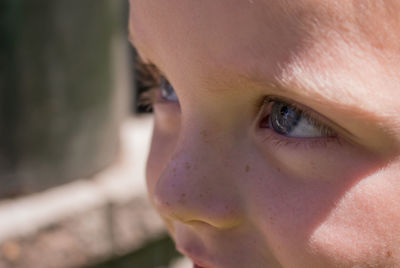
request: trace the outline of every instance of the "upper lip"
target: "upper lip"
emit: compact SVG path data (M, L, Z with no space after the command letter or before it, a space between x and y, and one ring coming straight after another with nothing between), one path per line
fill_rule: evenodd
M199 262L196 262L196 261L192 259L193 263L198 267L195 268L214 268L214 267L203 264Z
M195 267L196 266L195 268L211 268L212 267L207 267L199 265L200 264L195 263Z
M195 264L195 268L208 268L203 266L202 266L196 263Z
M202 268L212 268L215 266L212 266L208 263L203 260L197 258L191 255L186 254L184 254L188 257L198 266Z
M189 258L198 266L202 268L215 268L215 266L212 266L200 252L193 252L193 250L191 250L191 247L186 247L184 248L177 246L177 250L181 253Z

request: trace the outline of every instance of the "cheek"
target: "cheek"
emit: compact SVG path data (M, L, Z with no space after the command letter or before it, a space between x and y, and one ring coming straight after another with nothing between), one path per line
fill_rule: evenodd
M156 208L154 201L154 190L159 178L163 171L169 159L170 159L176 143L176 135L172 135L172 133L163 131L160 128L159 124L156 123L154 127L153 134L150 151L148 156L146 168L146 175L147 191L154 208ZM166 218L158 211L160 216L164 221L165 225L169 231L170 235L173 236L174 232L172 223Z
M251 194L253 208L265 224L263 229L269 230L268 224L276 228L276 233L285 237L289 232L294 240L302 241L307 240L313 231L329 214L348 191L355 185L377 169L377 159L353 147L332 145L332 147L310 148L301 148L297 145L294 149L288 146L279 148L275 151L263 152L260 158L258 167L259 173L248 187ZM266 214L270 216L266 219L261 217Z
M363 172L346 172L346 170L336 170L336 180L318 181L302 181L297 178L289 177L282 171L259 172L254 178L249 187L252 198L251 215L255 220L268 243L272 245L275 255L285 264L289 267L351 267L355 264L363 263L365 268L372 264L379 268L383 262L386 266L396 259L400 261L399 243L400 239L400 182L396 177L400 170L396 168L391 168L386 171L378 171L375 164L367 161L363 163L355 163L364 168Z
M146 176L148 191L151 197L153 196L153 192L154 186L172 155L175 149L178 137L178 133L180 124L179 107L175 105L154 104L154 126L150 150L147 162L146 171Z
M161 174L172 155L175 148L176 140L176 136L166 132L160 130L157 124L155 124L151 145L151 147L147 162L146 171L146 178L148 191L151 198L153 197L154 189L156 183Z
M313 232L310 238L310 247L313 251L321 253L327 258L339 260L347 260L354 263L367 263L374 267L394 267L394 263L399 263L400 259L400 184L398 178L399 171L397 168L397 172L389 171L383 171L364 179L347 191L344 196L340 199L336 206L324 220Z
M334 140L330 141L318 142L311 143L311 142L286 146L278 146L278 148L269 146L263 156L266 161L273 162L286 176L305 183L321 182L323 181L330 182L347 181L347 183L353 183L357 178L361 178L374 168L374 164L378 160L371 153L350 144L342 139L340 140ZM269 148L275 148L274 152Z

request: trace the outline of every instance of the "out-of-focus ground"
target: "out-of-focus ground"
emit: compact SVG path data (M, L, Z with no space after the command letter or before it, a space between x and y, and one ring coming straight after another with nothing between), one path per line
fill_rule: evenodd
M146 195L146 191L144 175L145 160L148 152L152 125L152 115L128 118L121 127L121 150L117 161L108 168L91 178L83 178L74 182L39 193L16 199L0 202L0 267L31 268L40 268L87 267L105 261L109 258L116 258L143 248L147 243L156 241L165 236L165 230L161 220L151 207ZM184 259L179 259L171 262L169 267L180 268L190 267L190 263ZM132 267L163 267L144 263L143 266ZM118 267L115 261L112 267ZM166 260L170 256L163 256Z

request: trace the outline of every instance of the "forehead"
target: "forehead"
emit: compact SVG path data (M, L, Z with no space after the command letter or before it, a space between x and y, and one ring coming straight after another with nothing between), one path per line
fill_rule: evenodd
M191 37L206 37L219 39L221 33L242 36L243 30L250 31L266 38L273 37L275 32L290 29L290 34L313 32L322 32L328 28L350 33L360 33L374 35L378 30L389 32L393 29L388 29L389 24L399 25L400 20L398 15L400 3L396 0L354 0L350 1L322 0L275 1L269 0L204 0L200 1L172 0L167 1L159 0L130 0L133 22L130 29L135 33L136 42L140 44L156 34L161 37L166 33L171 36L171 41L184 41L174 35L187 34Z
M199 61L204 54L212 55L220 60L234 60L232 56L239 51L241 55L246 52L250 53L267 54L261 56L274 57L283 43L286 46L296 46L299 42L298 38L305 38L304 31L306 12L311 12L311 9L297 10L290 10L287 6L277 3L272 4L267 1L223 0L184 1L180 0L163 1L157 0L151 1L131 0L131 31L136 46L143 51L153 53L152 57L160 57L164 55L173 55L180 58L182 63L186 56L197 56Z
M400 10L398 1L367 0L359 1L309 0L287 1L255 0L206 0L198 1L176 0L131 0L131 12L130 31L135 45L145 55L162 67L169 70L172 64L179 62L180 69L185 69L185 64L190 64L192 74L196 72L194 63L214 63L215 69L222 65L226 68L237 68L244 65L243 59L247 59L252 65L263 64L264 76L269 72L272 76L277 70L277 66L283 66L300 53L304 55L312 49L317 50L316 44L320 44L319 53L324 53L324 46L335 44L336 51L330 51L334 53L346 52L343 45L351 43L374 49L398 51L399 37L399 19L396 11ZM171 58L177 59L171 63Z

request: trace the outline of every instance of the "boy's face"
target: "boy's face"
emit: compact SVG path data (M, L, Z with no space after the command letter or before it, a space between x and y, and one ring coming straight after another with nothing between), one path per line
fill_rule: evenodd
M155 104L155 128L147 170L148 191L154 204L165 221L178 249L202 267L212 268L317 267L393 267L400 264L400 15L400 2L379 0L347 1L321 0L277 1L263 0L207 0L195 1L173 0L131 0L130 28L132 41L144 59L155 63L174 87L179 100L159 97Z

